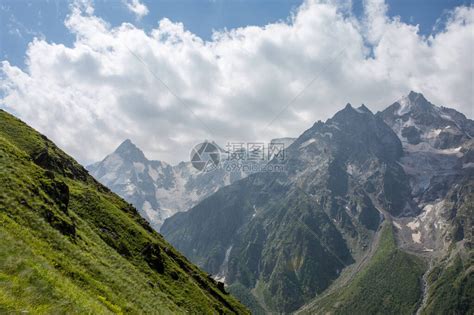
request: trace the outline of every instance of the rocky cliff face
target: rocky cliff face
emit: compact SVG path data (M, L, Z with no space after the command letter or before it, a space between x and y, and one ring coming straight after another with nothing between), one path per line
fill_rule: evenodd
M437 107L426 100L422 94L412 92L378 114L397 134L402 142L404 154L400 162L409 180L412 199L419 210L419 215L395 220L405 245L417 250L433 251L449 245L452 237L446 234L452 227L450 220L456 216L450 203L457 199L455 191L465 188L474 175L474 122L455 110L443 107Z

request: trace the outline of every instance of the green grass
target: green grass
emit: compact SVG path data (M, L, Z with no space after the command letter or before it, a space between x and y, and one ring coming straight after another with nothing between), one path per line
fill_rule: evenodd
M245 307L229 294L221 291L213 280L183 257L142 219L133 207L98 183L78 164L48 140L14 117L0 109L0 313L67 314L167 314L183 313L202 314L231 313L248 313Z
M310 309L309 313L327 314L413 314L416 310L421 298L421 278L426 267L422 260L397 248L394 237L392 228L389 224L385 224L381 233L379 246L370 263L345 287L315 302Z

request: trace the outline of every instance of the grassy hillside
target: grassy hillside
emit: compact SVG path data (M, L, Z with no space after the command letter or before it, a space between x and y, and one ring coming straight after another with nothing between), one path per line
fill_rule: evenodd
M307 311L312 314L413 314L416 310L421 298L421 278L425 268L423 261L419 258L397 249L391 225L385 223L381 233L379 246L371 261L364 270L359 273L354 280L344 288L316 301Z
M37 314L107 314L111 313L144 314L195 313L202 314L225 313L249 313L242 305L206 274L190 263L157 233L139 216L134 208L90 177L84 169L47 139L14 117L0 109L0 313L11 313L27 312Z

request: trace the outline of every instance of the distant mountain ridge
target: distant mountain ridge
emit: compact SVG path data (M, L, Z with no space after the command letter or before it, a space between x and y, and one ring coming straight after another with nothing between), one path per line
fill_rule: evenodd
M162 161L148 160L143 153L131 140L127 139L111 154L106 157L101 161L88 166L88 170L96 179L139 209L140 214L158 231L165 219L178 212L187 210L206 197L217 191L221 187L228 185L242 178L255 171L251 167L243 168L225 168L231 161L225 161L226 151L216 144L214 144L222 153L221 167L210 172L202 172L194 168L191 162L182 162L173 166ZM292 142L293 138L274 139L273 141L287 145ZM248 161L246 166L260 166L264 161Z
M325 122L317 122L292 143L286 152L285 172L253 174L217 191L186 212L179 213L167 219L161 229L164 236L194 262L225 282L255 312L293 312L304 306L300 311L311 313L349 313L354 309L376 313L430 313L434 310L472 310L472 259L472 230L474 177L472 121L454 110L435 106L427 101L422 94L412 92L375 116L365 105L355 108L349 104ZM448 266L456 266L456 277ZM392 270L383 270L390 263ZM378 275L376 282L369 275ZM370 296L364 296L370 291L375 292Z

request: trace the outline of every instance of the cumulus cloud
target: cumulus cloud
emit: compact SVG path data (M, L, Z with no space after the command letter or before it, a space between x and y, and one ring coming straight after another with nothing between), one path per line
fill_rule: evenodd
M72 48L37 38L29 44L27 55L27 66L24 71L3 60L0 79L4 96L0 104L48 136L83 163L96 161L115 148L123 139L130 138L144 149L148 157L171 162L186 160L193 145L205 139L211 139L223 145L230 141L267 141L274 137L297 136L319 119L323 120L331 116L348 102L357 105L364 103L374 111L381 110L411 90L419 91L436 104L454 108L473 118L473 8L459 7L452 11L444 26L435 34L426 37L419 34L418 27L387 16L386 4L380 0L365 1L365 16L357 20L346 7L334 2L307 0L285 21L270 24L263 27L250 26L214 33L212 41L205 41L185 29L183 24L162 19L156 28L148 32L128 23L112 28L107 22L78 6L74 6L65 24L77 37Z
M149 12L148 8L142 3L138 0L124 0L124 2L127 8L133 13L134 13L137 19L141 19L142 17L147 15Z

